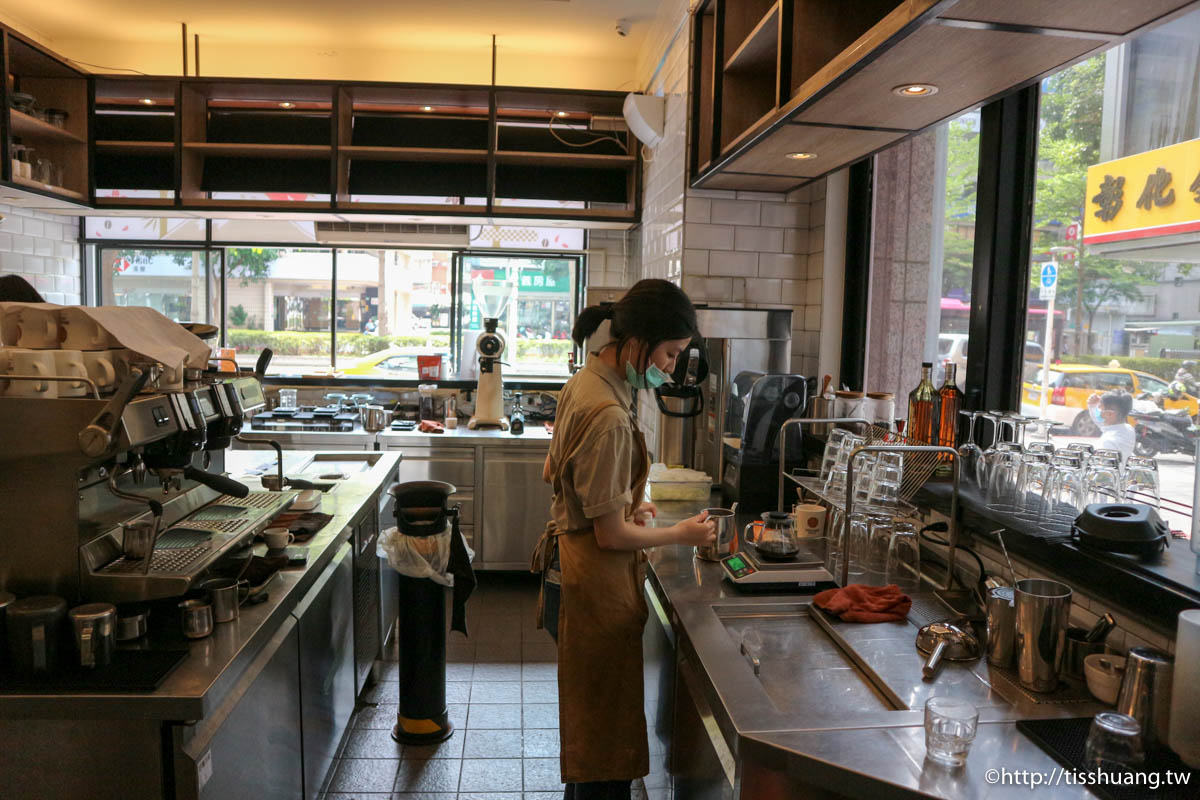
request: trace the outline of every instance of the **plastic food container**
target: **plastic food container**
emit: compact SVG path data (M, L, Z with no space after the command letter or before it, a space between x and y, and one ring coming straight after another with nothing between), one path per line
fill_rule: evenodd
M668 468L662 464L653 464L650 470L647 493L651 501L707 501L711 493L712 483L711 476L699 471L681 468Z

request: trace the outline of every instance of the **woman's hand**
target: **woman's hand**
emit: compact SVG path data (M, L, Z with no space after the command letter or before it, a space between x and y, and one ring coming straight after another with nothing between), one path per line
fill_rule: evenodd
M640 526L645 526L649 519L657 517L657 508L655 504L651 502L643 502L633 511L633 519L634 523Z
M702 546L714 542L716 535L716 523L708 518L706 511L691 518L682 521L675 526L679 536L679 545Z

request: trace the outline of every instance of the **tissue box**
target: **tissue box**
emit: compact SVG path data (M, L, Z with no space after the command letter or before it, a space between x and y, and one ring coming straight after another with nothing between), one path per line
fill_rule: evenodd
M662 464L652 464L650 471L647 492L649 499L653 501L706 501L711 493L712 483L711 476L699 471L681 468L669 468Z

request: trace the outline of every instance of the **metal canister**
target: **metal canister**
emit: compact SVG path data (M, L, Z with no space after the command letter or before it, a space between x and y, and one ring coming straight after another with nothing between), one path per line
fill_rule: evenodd
M66 600L56 596L43 595L24 598L9 605L6 612L6 631L9 657L15 671L26 674L54 670L58 665L59 643L67 610Z
M1027 689L1037 692L1051 692L1057 688L1065 649L1066 632L1070 613L1072 593L1070 587L1055 581L1040 579L1025 579L1017 582L1015 589L1016 626L1015 643L1019 682Z
M1012 587L1001 586L988 589L986 607L986 617L987 637L986 656L988 663L998 667L1007 668L1012 666L1014 650L1016 611L1015 613L1015 591Z
M1128 651L1124 675L1115 707L1118 712L1131 716L1142 725L1143 747L1148 751L1166 745L1169 732L1174 659L1170 654L1148 647L1133 647Z
M110 665L116 644L115 631L118 610L114 605L107 603L91 603L72 608L68 615L70 619L80 666L87 668Z
M710 544L696 547L695 551L698 558L710 561L719 561L732 553L735 545L735 530L734 519L735 513L732 509L716 508L707 508L706 511L709 519L715 523L716 529L716 539Z

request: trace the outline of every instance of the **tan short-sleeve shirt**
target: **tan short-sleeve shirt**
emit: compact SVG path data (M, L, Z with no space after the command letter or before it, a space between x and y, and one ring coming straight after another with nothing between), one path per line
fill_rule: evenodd
M554 435L550 448L553 495L551 513L558 530L576 530L591 527L593 519L622 508L629 514L634 502L631 492L634 451L634 423L632 413L632 392L626 381L592 353L582 369L567 382L558 403ZM611 406L596 413L597 406Z

